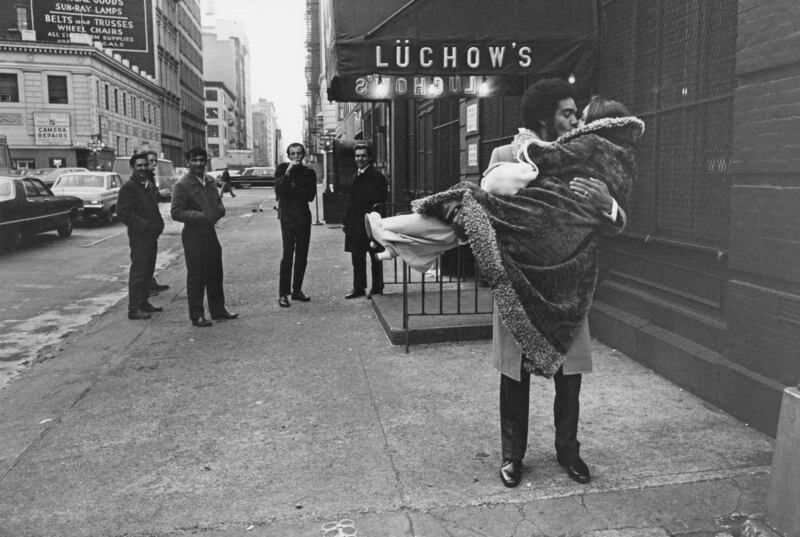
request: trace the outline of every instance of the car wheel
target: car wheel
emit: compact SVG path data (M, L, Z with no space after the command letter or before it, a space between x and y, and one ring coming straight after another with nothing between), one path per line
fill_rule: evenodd
M19 248L23 242L23 234L20 227L12 227L11 229L0 237L0 246L9 251Z
M113 224L115 220L116 216L116 208L111 206L105 214L105 219L108 224Z
M59 237L64 238L71 236L73 229L73 223L71 218L68 218L66 222L61 226L57 230Z

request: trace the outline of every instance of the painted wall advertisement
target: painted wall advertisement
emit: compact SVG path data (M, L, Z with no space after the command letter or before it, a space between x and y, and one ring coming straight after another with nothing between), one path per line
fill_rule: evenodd
M31 11L37 40L64 43L70 42L70 34L86 34L94 41L100 41L105 47L116 51L142 69L153 75L155 74L155 60L153 46L152 0L30 0Z
M70 127L70 115L67 113L46 113L34 112L35 145L63 145L68 146L72 145Z

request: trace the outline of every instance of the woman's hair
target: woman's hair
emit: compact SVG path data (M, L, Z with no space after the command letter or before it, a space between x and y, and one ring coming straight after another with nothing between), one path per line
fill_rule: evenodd
M629 110L621 103L617 101L599 96L593 96L588 105L584 119L585 124L599 119L631 116Z

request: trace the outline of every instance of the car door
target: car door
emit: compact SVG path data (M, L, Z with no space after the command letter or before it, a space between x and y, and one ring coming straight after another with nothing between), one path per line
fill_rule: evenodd
M109 196L112 201L111 205L116 206L120 189L122 185L122 178L118 175L114 174L109 176Z
M25 190L25 198L22 209L22 217L29 221L25 226L26 230L33 234L46 230L51 229L48 214L48 198L46 194L50 193L39 179L23 178L23 183Z

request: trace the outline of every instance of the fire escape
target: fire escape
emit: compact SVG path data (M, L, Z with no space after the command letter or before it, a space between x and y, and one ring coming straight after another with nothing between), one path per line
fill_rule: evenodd
M306 0L306 54L305 73L307 89L306 94L307 101L305 113L306 129L306 136L304 141L309 155L317 154L320 150L320 141L321 127L320 122L317 118L320 105L319 101L320 51L319 12L319 0Z

